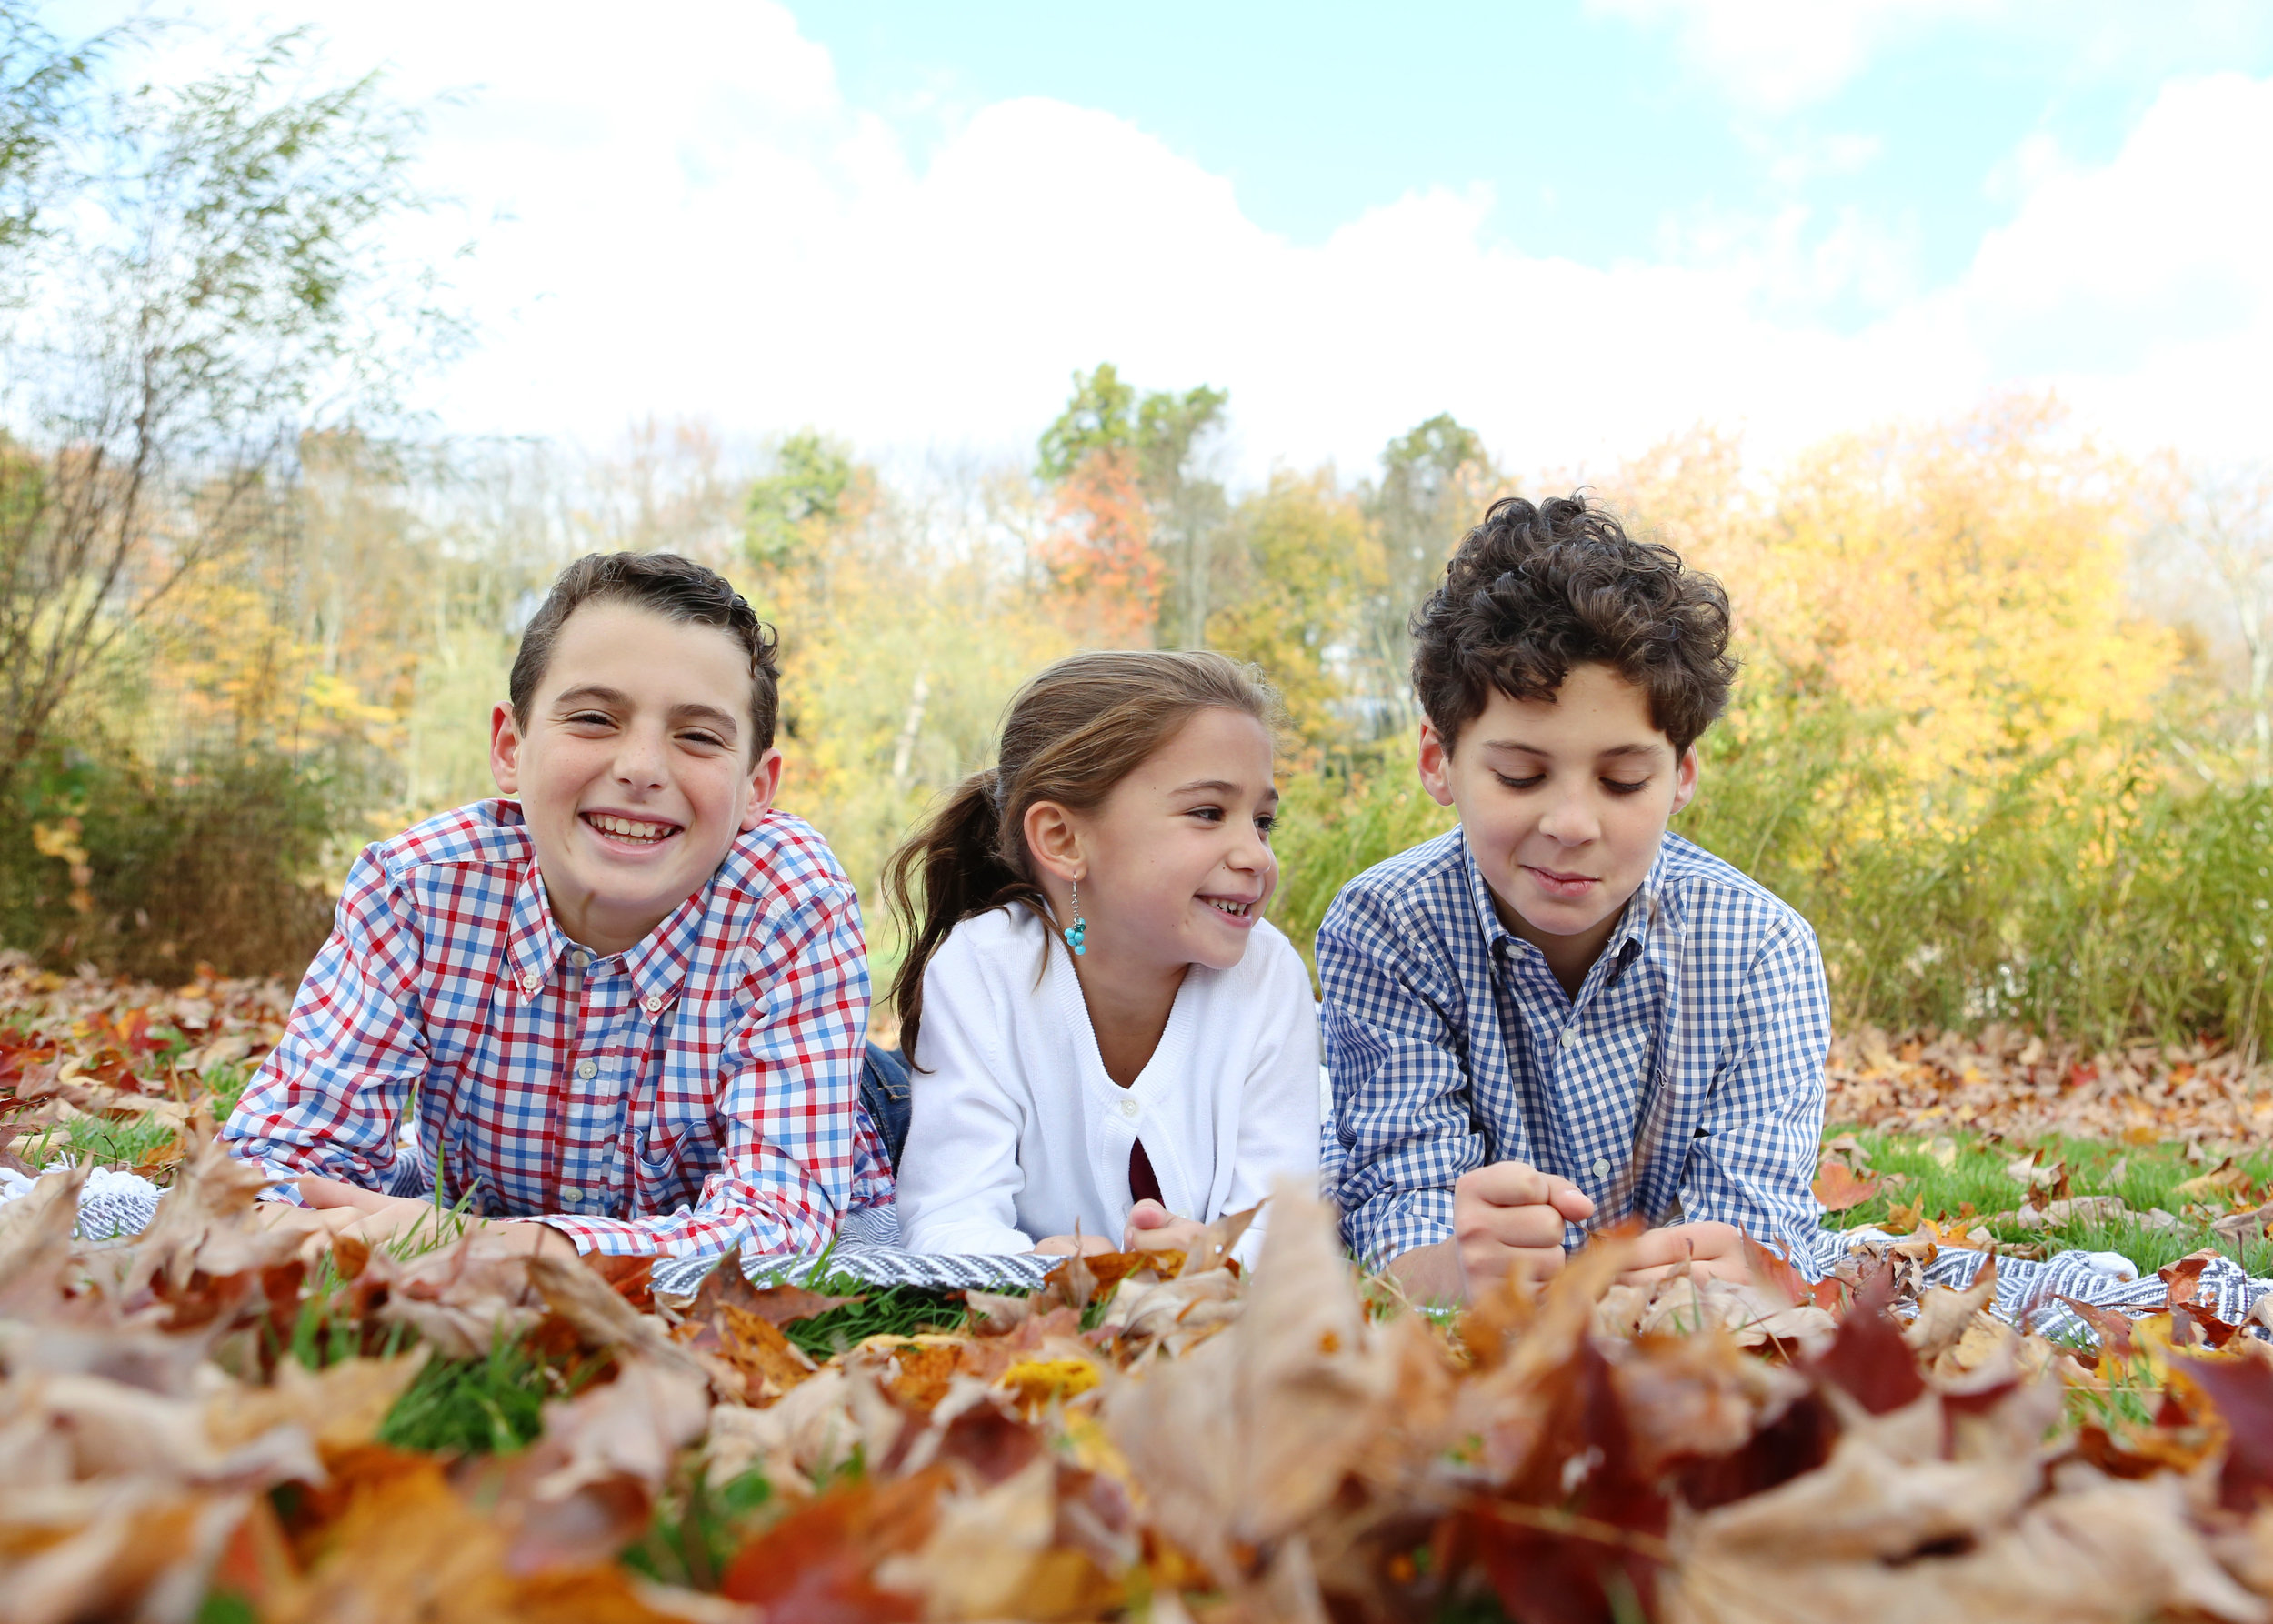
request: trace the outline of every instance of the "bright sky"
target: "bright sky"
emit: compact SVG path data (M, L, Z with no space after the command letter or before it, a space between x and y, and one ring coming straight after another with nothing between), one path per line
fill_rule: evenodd
M1422 6L1161 1L1141 7L902 0L674 0L637 14L576 0L208 0L194 15L225 29L318 24L342 72L387 64L403 95L461 95L434 115L429 182L465 201L446 227L480 244L457 277L485 337L432 396L451 427L608 440L642 415L706 416L737 438L817 425L876 455L1026 453L1081 368L1108 358L1142 386L1228 388L1241 466L1369 466L1390 436L1449 409L1514 467L1594 465L1701 420L1737 426L1769 457L1834 428L1966 409L1997 388L2056 388L2088 426L2122 443L2218 459L2264 455L2273 434L2273 7L2174 0L1569 0ZM124 15L118 0L53 0L40 15L65 34Z

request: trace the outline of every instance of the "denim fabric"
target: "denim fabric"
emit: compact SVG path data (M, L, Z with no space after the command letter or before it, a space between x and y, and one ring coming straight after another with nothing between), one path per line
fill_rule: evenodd
M898 1049L886 1049L872 1042L866 1045L860 1083L860 1099L872 1124L883 1140L891 1167L896 1172L908 1131L911 1113L910 1071L905 1056Z

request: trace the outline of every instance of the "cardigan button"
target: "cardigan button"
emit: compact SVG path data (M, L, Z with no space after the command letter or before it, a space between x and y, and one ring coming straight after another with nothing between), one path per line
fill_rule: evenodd
M1119 1106L1120 1114L1125 1118L1133 1120L1140 1114L1141 1108L1139 1103L1132 1098L1124 1098Z

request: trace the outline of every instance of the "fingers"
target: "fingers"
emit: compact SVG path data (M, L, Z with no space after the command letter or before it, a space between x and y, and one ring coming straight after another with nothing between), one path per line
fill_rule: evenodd
M1544 1204L1508 1207L1477 1203L1455 1207L1455 1234L1465 1248L1470 1242L1487 1242L1510 1248L1562 1248L1565 1236L1565 1216L1554 1206Z
M1550 1198L1550 1203L1567 1220L1578 1223L1592 1216L1596 1209L1595 1200L1573 1185L1563 1180L1563 1188L1556 1190Z
M1128 1215L1127 1225L1130 1229L1145 1229L1161 1228L1175 1221L1175 1217L1157 1200L1148 1198L1135 1203Z
M1501 1207L1552 1206L1572 1222L1592 1216L1596 1203L1570 1180L1541 1170L1523 1162L1509 1160L1488 1165L1461 1177L1456 1186L1456 1198L1466 1196L1469 1200Z
M375 1211L394 1198L344 1181L316 1175L303 1175L295 1181L302 1198L313 1208L354 1208L365 1211Z

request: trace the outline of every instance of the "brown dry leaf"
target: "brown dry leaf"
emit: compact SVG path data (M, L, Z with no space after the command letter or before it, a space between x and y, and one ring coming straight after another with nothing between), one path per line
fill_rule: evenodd
M384 1252L370 1253L357 1284L386 1288L388 1295L375 1315L382 1323L406 1323L446 1358L481 1358L499 1341L525 1337L545 1316L545 1304L531 1282L527 1255L506 1256L474 1246L475 1236L403 1264Z
M533 1485L539 1499L560 1499L586 1486L616 1476L634 1477L652 1492L661 1488L680 1450L704 1435L710 1413L707 1379L701 1374L627 1357L615 1380L592 1388L572 1399L548 1403L545 1409L546 1432L536 1449L566 1457Z
M1846 1162L1827 1158L1820 1164L1812 1187L1815 1198L1827 1212L1842 1212L1860 1205L1875 1198L1880 1191L1882 1181L1875 1178L1858 1178Z
M1178 1272L1179 1276L1195 1274L1229 1266L1232 1251L1263 1211L1267 1202L1237 1213L1225 1215L1206 1227L1200 1243L1190 1250Z
M945 1493L939 1497L930 1534L916 1550L886 1558L876 1569L878 1586L924 1598L926 1618L946 1620L1026 1619L1044 1621L1096 1618L1112 1608L1119 1588L1089 1552L1059 1540L1062 1467L1055 1459L1040 1455L1014 1475L976 1493ZM1110 1551L1117 1569L1132 1565L1138 1552L1129 1540L1126 1549Z
M1106 1427L1147 1496L1157 1526L1228 1578L1237 1571L1232 1542L1256 1545L1279 1538L1327 1503L1363 1453L1426 1409L1409 1392L1398 1416L1399 1341L1413 1317L1369 1328L1330 1213L1291 1179L1274 1197L1275 1212L1241 1316L1230 1328L1177 1359L1150 1363L1107 1398Z
M682 1318L693 1320L707 1319L720 1308L729 1304L777 1326L813 1316L861 1299L856 1297L837 1297L816 1293L789 1284L759 1288L750 1281L742 1268L739 1244L725 1251L716 1267L703 1278L692 1300L686 1305Z
M295 1260L302 1241L296 1235L267 1227L256 1218L255 1194L270 1181L258 1166L231 1155L217 1140L204 1144L182 1166L173 1185L163 1193L152 1222L142 1236L125 1282L125 1296L130 1305L161 1280L176 1292L187 1289L195 1273L215 1278L248 1273Z
M1026 1320L1032 1312L1032 1302L1029 1297L991 1293L974 1289L964 1293L971 1330L975 1335L991 1337L1006 1334Z
M195 1617L219 1552L255 1502L249 1494L199 1494L155 1479L130 1478L45 1491L33 1500L19 1492L0 1492L0 1605L11 1624L70 1624L96 1619L147 1619L158 1624L184 1623Z
M1922 1362L1930 1364L1960 1341L1979 1314L1995 1303L1996 1260L1994 1252L1984 1262L1972 1285L1962 1291L1944 1287L1930 1288L1920 1297L1918 1313L1904 1332L1904 1340Z
M208 1434L223 1449L247 1443L278 1426L298 1426L326 1454L367 1442L375 1436L391 1408L426 1363L432 1350L423 1345L393 1358L349 1358L313 1373L291 1358L278 1362L271 1387L240 1388L208 1398L204 1421Z
M814 1482L835 1473L856 1456L873 1463L887 1460L902 1439L908 1416L883 1392L875 1370L833 1363L765 1409L722 1404L712 1408L706 1451L706 1475L719 1484L752 1469L762 1469L777 1493L808 1494Z
M1939 1624L1957 1619L1995 1619L1999 1624L2122 1624L2170 1612L2189 1612L2238 1624L2264 1624L2268 1609L2228 1579L2187 1520L2178 1479L2168 1477L2139 1483L2108 1482L2045 1499L2015 1519L2006 1515L1966 1528L1947 1517L1911 1517L1904 1528L1941 1527L1973 1542L1958 1555L1924 1555L1895 1565L1870 1559L1831 1560L1819 1529L1803 1515L1775 1529L1756 1515L1749 1546L1721 1544L1715 1523L1756 1503L1750 1500L1705 1514L1677 1541L1683 1559L1671 1579L1667 1617L1680 1624L1847 1624L1864 1619L1888 1624ZM1855 1493L1884 1501L1868 1482L1854 1482ZM1992 1491L1980 1498L1986 1510L2001 1498Z
M2245 1192L2252 1188L2251 1180L2246 1168L2237 1165L2233 1158L2228 1157L2210 1171L2192 1178L2172 1188L2174 1194L2197 1198Z
M639 1313L592 1269L549 1256L521 1254L529 1282L546 1305L574 1329L587 1347L652 1361L660 1366L698 1376L716 1385L722 1393L733 1394L743 1384L741 1373L674 1340L660 1318Z
M70 1263L77 1219L77 1201L92 1163L43 1175L25 1196L0 1205L0 1311L35 1317L38 1310L53 1304L62 1290L62 1274Z

